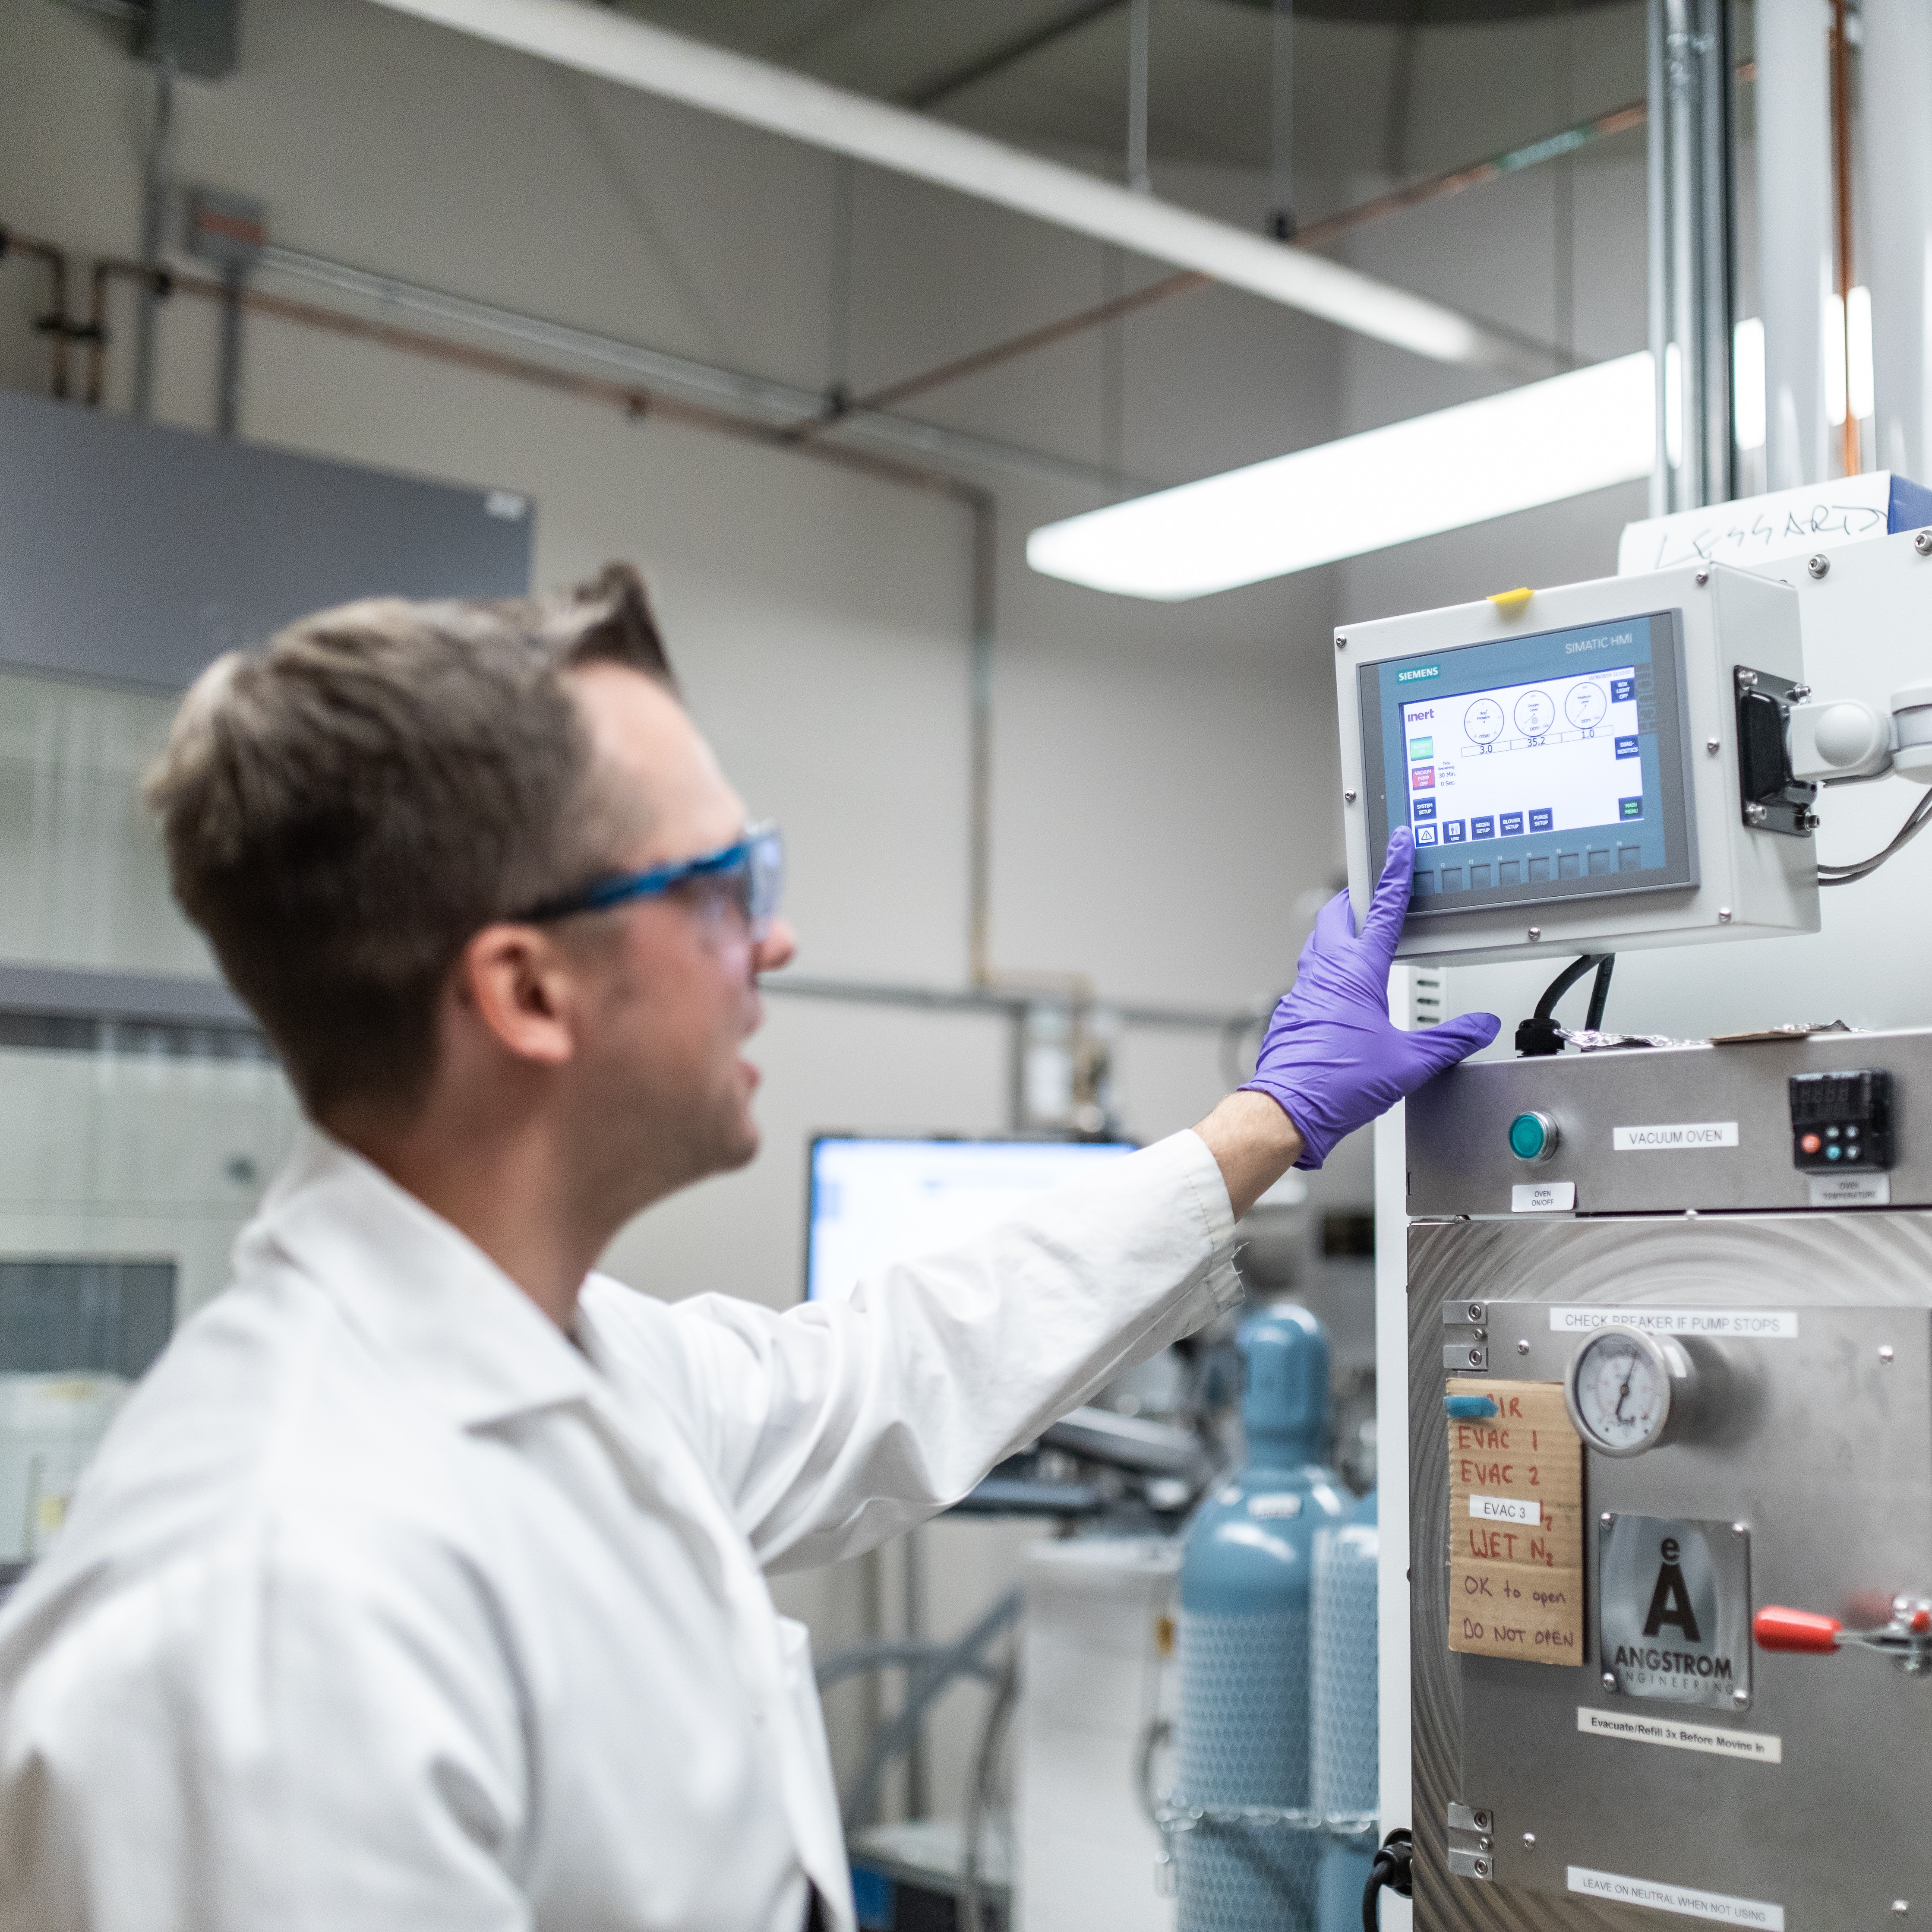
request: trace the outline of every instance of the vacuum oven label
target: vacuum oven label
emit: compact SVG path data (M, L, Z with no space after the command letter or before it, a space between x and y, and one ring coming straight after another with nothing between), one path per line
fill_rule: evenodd
M1736 1148L1739 1144L1738 1122L1727 1122L1615 1126L1612 1129L1612 1152Z
M1678 1309L1600 1306L1556 1306L1550 1309L1550 1325L1553 1333L1582 1335L1606 1326L1635 1329L1644 1333L1731 1339L1796 1339L1799 1333L1796 1312L1751 1309Z
M1741 1711L1750 1705L1751 1662L1748 1532L1730 1523L1606 1513L1598 1525L1600 1654L1605 1677L1614 1678L1616 1693L1634 1698Z
M1785 1914L1780 1905L1572 1866L1567 1867L1567 1887L1571 1893L1616 1903L1644 1906L1654 1909L1767 1932L1784 1932Z

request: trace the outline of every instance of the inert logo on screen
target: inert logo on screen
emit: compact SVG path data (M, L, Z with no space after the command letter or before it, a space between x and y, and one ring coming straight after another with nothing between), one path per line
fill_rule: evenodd
M1402 683L1432 678L1438 675L1439 667L1432 666L1399 671L1396 675L1397 682Z

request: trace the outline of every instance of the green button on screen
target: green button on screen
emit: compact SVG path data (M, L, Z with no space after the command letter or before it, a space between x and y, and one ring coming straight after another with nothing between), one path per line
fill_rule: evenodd
M1534 1159L1543 1152L1545 1142L1545 1131L1542 1124L1533 1113L1522 1113L1514 1118L1508 1131L1508 1140L1512 1152L1520 1159Z

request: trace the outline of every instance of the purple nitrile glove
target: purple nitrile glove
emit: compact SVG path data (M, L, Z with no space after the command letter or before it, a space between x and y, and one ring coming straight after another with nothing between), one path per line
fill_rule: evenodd
M1243 1089L1268 1095L1286 1111L1305 1143L1296 1167L1318 1169L1337 1140L1374 1119L1442 1071L1492 1042L1500 1029L1496 1015L1472 1013L1418 1032L1403 1032L1393 1025L1388 1014L1387 981L1409 897L1414 859L1413 833L1403 825L1392 833L1384 867L1358 938L1346 890L1324 906L1301 954L1294 984L1279 1003L1264 1038L1253 1077Z

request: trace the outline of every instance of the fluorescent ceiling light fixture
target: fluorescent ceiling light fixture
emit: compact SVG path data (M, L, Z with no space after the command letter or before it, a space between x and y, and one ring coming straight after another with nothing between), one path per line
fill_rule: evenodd
M1328 259L933 119L676 35L581 0L377 0L377 4L587 74L965 194L1235 287L1435 361L1533 374L1546 372L1551 359L1529 344L1451 308Z
M1655 403L1651 355L1645 351L1039 527L1028 536L1028 561L1041 572L1094 588L1162 601L1184 600L1390 546L1648 476L1654 461Z

